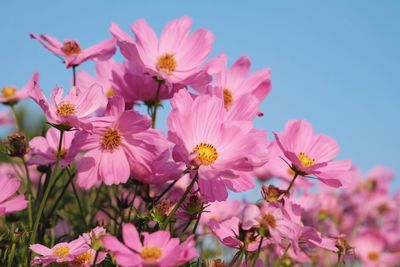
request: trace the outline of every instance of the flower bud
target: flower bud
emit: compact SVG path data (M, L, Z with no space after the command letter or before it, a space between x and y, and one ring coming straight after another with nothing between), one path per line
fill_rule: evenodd
M18 133L10 134L7 138L6 146L7 154L11 157L23 157L28 151L28 143L26 140L25 135L21 132L16 132Z
M262 194L266 202L275 202L279 201L279 198L285 191L278 188L273 185L264 186L266 185L262 186Z

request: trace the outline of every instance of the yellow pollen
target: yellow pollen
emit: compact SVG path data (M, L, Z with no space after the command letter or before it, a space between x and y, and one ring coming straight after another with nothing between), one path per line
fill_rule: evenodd
M274 216L272 214L268 213L268 214L263 215L260 222L260 226L265 229L272 228L273 230L276 226L276 220Z
M74 41L66 41L63 46L62 49L62 50L67 56L79 54L81 51L81 49L78 43Z
M13 98L15 96L16 88L12 87L4 87L2 90L2 96L5 98Z
M57 107L57 113L60 115L64 116L73 115L77 113L77 109L75 105L70 103L60 103Z
M205 143L200 143L194 148L193 153L197 153L197 160L203 165L209 165L213 163L217 160L218 156L218 153L216 149L213 145Z
M117 129L109 128L105 133L101 141L101 145L104 150L112 151L120 146L122 142L122 138L120 134Z
M224 88L223 90L224 104L225 108L227 109L232 105L233 101L233 96L231 92L228 88Z
M106 95L108 97L112 97L116 95L115 90L114 91L113 87L111 87L107 90Z
M303 152L301 152L298 154L298 158L304 167L310 167L314 165L315 163L315 159L313 159L308 156Z
M379 258L379 253L374 251L368 253L368 258L373 261L377 261Z
M56 247L52 254L54 255L52 256L56 256L62 259L64 259L67 255L68 257L69 251L70 253L70 248L66 245L63 245Z
M156 261L161 258L162 254L162 252L160 248L154 246L150 246L148 247L144 247L141 252L141 256L145 262L152 262Z
M74 263L81 265L84 265L86 263L91 263L93 256L90 250L87 251L79 255L74 259Z
M165 73L168 75L171 75L173 71L175 71L177 64L175 58L173 54L166 53L158 58L157 62L156 67L157 70Z

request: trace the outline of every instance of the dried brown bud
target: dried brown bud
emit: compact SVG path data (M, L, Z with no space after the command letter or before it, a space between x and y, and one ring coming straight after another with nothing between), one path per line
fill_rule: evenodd
M170 210L171 205L169 200L165 199L163 199L157 204L155 208L158 215L167 216Z
M264 186L266 185L262 186L262 194L266 202L274 202L279 201L279 197L285 193L285 191L278 188L273 185Z
M195 215L202 211L202 204L203 204L201 196L194 194L190 195L190 196L185 204L185 208L186 212L190 215Z
M28 151L28 143L26 139L24 134L20 132L16 132L18 133L10 134L7 138L6 146L7 154L11 157L23 157Z
M228 266L224 261L220 259L215 259L217 260L213 260L210 264L209 267L226 267Z

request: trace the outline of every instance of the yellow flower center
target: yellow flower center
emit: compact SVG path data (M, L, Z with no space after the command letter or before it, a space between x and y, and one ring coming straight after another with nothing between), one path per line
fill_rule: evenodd
M315 159L313 159L308 156L303 152L300 152L297 157L298 157L298 158L304 167L310 167L314 165L315 163Z
M68 56L73 55L79 54L81 51L81 49L78 43L74 41L66 41L63 46L62 49L63 53Z
M91 263L93 256L91 251L89 250L79 255L74 259L74 263L78 264L79 265L84 265L86 263Z
M64 116L73 115L77 113L77 109L75 105L71 103L60 103L57 107L57 113L60 115Z
M104 150L112 151L120 146L122 142L122 137L118 131L118 130L111 128L105 132L101 141L101 145Z
M108 97L112 97L116 95L115 90L114 91L113 87L109 87L106 93L107 98Z
M260 226L265 229L272 228L273 230L276 226L276 220L274 216L272 214L268 213L268 214L263 215L260 222Z
M15 96L16 88L12 87L4 87L2 90L2 96L5 98L13 98Z
M175 72L176 66L177 68L177 63L173 54L166 53L158 58L157 62L156 67L157 70L165 73L168 75L171 75L174 70Z
M368 253L368 258L373 261L377 261L379 258L380 257L378 252L373 251Z
M213 145L205 143L200 143L194 148L193 153L196 153L197 155L197 160L203 165L209 165L213 163L217 160L218 156L218 153L216 149Z
M231 92L228 88L224 88L223 90L224 104L225 108L227 109L232 105L233 101L233 96Z
M52 254L55 256L60 257L58 258L64 259L67 255L68 257L69 251L70 253L70 248L66 245L62 245L55 248L55 249Z
M148 247L144 247L141 252L141 256L145 262L152 262L156 261L161 258L162 254L162 252L160 248L154 246L150 246Z

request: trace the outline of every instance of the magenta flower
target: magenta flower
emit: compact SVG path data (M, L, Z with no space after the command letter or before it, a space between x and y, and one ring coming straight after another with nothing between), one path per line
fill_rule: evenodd
M338 187L350 183L349 172L352 164L350 160L333 160L339 151L339 147L333 139L325 135L320 134L314 135L312 126L306 120L294 120L288 122L285 127L284 133L280 134L274 133L277 142L280 148L291 165L292 171L302 176L309 175L313 175L326 184L333 187Z
M102 90L100 86L95 85L90 88L81 89L78 87L72 87L66 96L63 99L63 89L58 87L54 88L50 97L50 103L47 99L39 86L35 86L30 93L30 97L40 106L43 111L48 122L67 130L71 128L90 130L92 126L88 119L88 117L96 111L99 107L104 106L103 103L104 99ZM92 100L96 98L96 102Z
M224 99L224 105L227 110L234 106L238 99L246 95L253 95L254 97L253 101L260 102L268 95L271 90L270 70L268 69L261 70L249 76L248 75L251 65L250 59L246 56L243 56L236 60L228 71L227 66L227 57L225 54L221 54L216 58L208 63L206 69L211 74L215 74L215 79L211 86L197 88L199 91L204 93L209 92L215 94Z
M31 91L38 83L39 77L39 73L34 73L30 80L27 83L22 89L18 90L15 86L11 86L5 87L1 90L0 101L0 103L11 105L15 104L19 101L23 100L29 97L30 90Z
M60 135L60 131L54 128L50 128L47 132L45 137L38 136L33 138L29 143L30 144L31 152L32 157L28 161L29 164L35 164L42 165L51 164L55 163L57 156L58 147ZM72 162L79 151L76 147L71 146L72 141L76 133L77 132L66 132L63 134L62 147L60 154L60 166L64 167L68 165Z
M26 208L28 203L23 195L15 195L20 186L20 182L18 178L11 178L1 173L0 174L0 216L22 210Z
M178 238L171 238L169 231L159 231L152 233L145 232L141 234L143 238L143 243L136 228L131 224L123 224L123 243L119 241L116 237L111 236L107 236L102 239L105 248L110 251L115 258L118 264L123 267L135 267L148 266L169 267L178 266L187 262L197 257L198 254L194 246L194 241L192 236L187 238L182 244Z
M105 60L109 58L116 53L115 40L113 39L109 39L95 45L86 49L82 49L77 41L73 40L68 40L61 42L53 37L46 35L40 35L30 34L30 37L37 40L47 49L56 55L64 58L65 62L67 68L78 65L88 60L92 59L96 59Z
M216 96L204 95L199 96L194 99L186 90L180 90L171 101L172 105L172 110L168 118L169 140L175 144L173 155L176 161L184 162L189 167L198 167L199 177L198 184L203 197L207 202L227 200L227 188L236 192L246 191L254 186L254 182L251 173L254 167L260 166L268 160L267 139L264 132L253 129L251 122L243 122L237 123L225 121L225 111L223 101Z
M126 33L121 31L117 25L113 24L110 30L113 35L116 39L125 57L129 59L140 60L140 63L150 74L164 80L169 84L182 84L186 85L199 84L204 84L210 81L210 77L200 68L210 53L214 39L213 34L205 29L199 29L190 35L190 28L193 21L187 17L183 17L172 21L163 29L159 40L154 32L143 19L137 20L132 26L132 30L136 38L134 42Z
M156 130L151 129L151 120L146 116L144 116L133 110L125 112L121 109L116 112L115 116L111 116L100 118L95 118L91 120L93 128L91 133L83 132L79 132L76 136L72 146L76 146L81 149L87 152L83 158L78 162L77 169L78 185L83 188L88 189L94 186L98 186L103 182L107 185L126 183L130 176L140 179L151 175L152 171L152 161L157 160L160 155L168 148L166 138Z

